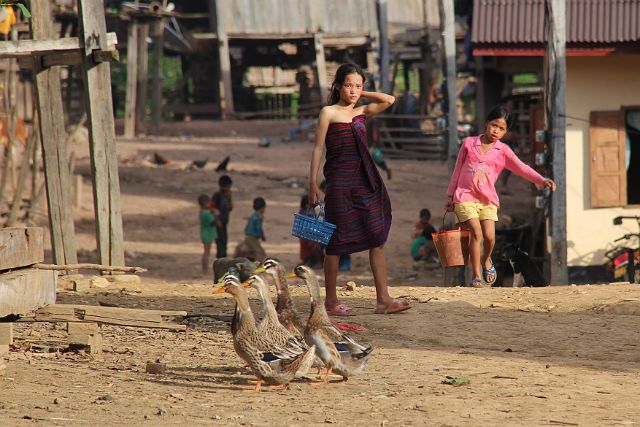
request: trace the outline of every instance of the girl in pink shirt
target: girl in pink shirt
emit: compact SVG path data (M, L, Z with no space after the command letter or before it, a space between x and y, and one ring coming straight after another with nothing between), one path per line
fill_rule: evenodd
M555 191L556 185L553 180L543 177L520 160L509 147L500 141L507 131L509 123L509 111L499 106L493 108L487 116L485 133L479 136L466 138L459 151L456 164L448 188L448 198L444 208L448 211L455 211L459 223L470 231L470 260L473 272L472 287L484 287L483 280L489 286L496 282L497 276L495 268L491 260L491 256L495 243L495 224L498 220L497 211L499 207L499 200L495 187L495 183L501 171L505 168L539 186L548 187ZM484 250L481 257L480 243L484 238Z

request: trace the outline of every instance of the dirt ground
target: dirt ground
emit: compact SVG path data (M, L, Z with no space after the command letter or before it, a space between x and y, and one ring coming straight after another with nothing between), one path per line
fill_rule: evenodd
M213 169L224 156L231 156L229 174L234 178L234 209L230 226L230 247L241 238L253 197L264 196L268 204L265 224L267 252L292 267L297 261L298 244L289 231L306 183L311 144L280 142L291 122L229 122L217 125L193 122L187 129L166 128L167 137L118 142L127 264L148 268L141 282L79 292L60 289L57 302L188 311L186 333L104 325L105 351L99 356L65 351L65 324L20 323L15 326L15 343L0 373L0 425L318 425L628 425L640 423L640 408L634 400L640 392L640 287L626 285L475 289L435 287L443 281L440 269L414 271L409 254L409 231L421 207L431 207L438 225L448 177L444 164L412 161L389 161L394 173L388 187L394 209L394 221L387 249L392 295L411 299L413 309L393 316L374 315L375 297L366 253L353 256L351 273L339 275L340 286L352 279L359 285L354 291L340 290L342 300L355 308L356 317L338 319L367 327L367 331L352 334L356 339L374 346L374 352L364 373L345 382L316 387L309 384L317 378L311 374L292 383L289 390L267 390L261 394L245 393L253 378L233 352L228 322L234 306L230 297L211 294L211 279L200 274L201 245L198 238L196 197L214 192L218 176ZM78 170L84 177L83 203L76 210L76 229L81 261L96 261L88 159L86 147L77 147ZM502 196L503 212L521 216L531 206L517 197L528 192L527 183L511 178L511 196ZM309 308L306 290L292 281L296 304L303 312ZM167 364L166 375L145 374L145 362L159 360ZM469 384L458 387L441 383L448 376L468 378ZM161 167L150 161L155 151L172 161ZM192 160L210 158L204 169L188 169ZM258 148L259 137L270 136L270 148Z

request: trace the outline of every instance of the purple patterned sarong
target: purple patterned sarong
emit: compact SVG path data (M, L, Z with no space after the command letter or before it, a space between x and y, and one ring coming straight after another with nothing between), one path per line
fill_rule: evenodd
M326 150L326 162L323 170L326 181L325 198L326 220L336 225L336 229L326 249L327 255L342 255L371 249L383 245L387 240L391 224L391 204L385 187L381 177L368 150L365 115L358 115L352 119L352 123L330 123L325 140Z

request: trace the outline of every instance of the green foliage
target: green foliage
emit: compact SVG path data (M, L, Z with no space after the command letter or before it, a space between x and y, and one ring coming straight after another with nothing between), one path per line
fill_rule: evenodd
M181 64L181 60L179 56L164 56L162 59L162 95L164 102L170 102L172 100L181 98L182 71ZM114 110L116 117L124 117L126 97L127 73L127 65L128 59L126 53L121 55L121 62L111 62L111 71L112 89L115 101ZM153 54L151 53L148 59L148 75L149 81L147 86L148 90L145 109L150 115L151 107L151 86L152 76ZM169 114L162 118L165 120L170 120L174 118Z

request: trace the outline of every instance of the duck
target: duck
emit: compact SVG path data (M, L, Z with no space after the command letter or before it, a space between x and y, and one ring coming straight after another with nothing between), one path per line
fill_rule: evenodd
M315 273L308 267L301 265L296 267L294 271L297 277L301 278L307 286L311 301L311 312L304 331L304 338L308 345L316 347L316 355L324 364L326 368L325 376L319 384L327 384L329 376L334 373L342 376L342 380L346 381L350 377L362 372L373 350L372 346L363 346L335 327L331 322L325 308L323 299L320 295L320 287Z
M252 275L248 280L248 284L257 291L262 301L264 313L263 317L257 326L257 330L269 340L278 345L295 348L301 350L305 350L309 347L295 336L280 323L276 309L269 295L267 285L261 277L257 275Z
M265 272L271 276L276 284L277 292L276 310L280 323L290 332L298 338L302 338L305 327L305 324L297 310L289 292L286 272L284 266L279 262L272 258L267 258L261 265Z
M257 379L255 388L247 391L261 392L263 383L270 386L282 386L286 388L298 373L304 374L310 369L315 357L315 346L310 346L307 350L302 350L297 346L280 346L267 339L257 328L255 318L250 307L248 297L241 282L234 275L226 275L223 286L217 289L216 293L227 293L233 296L237 304L238 321L237 330L232 333L234 348L239 357L249 365L254 371Z

